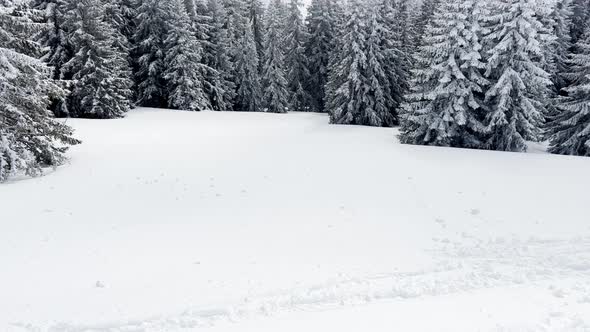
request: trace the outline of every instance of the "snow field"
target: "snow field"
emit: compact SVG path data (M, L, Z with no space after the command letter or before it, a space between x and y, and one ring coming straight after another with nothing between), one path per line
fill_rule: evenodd
M397 145L392 129L328 125L324 114L298 114L194 113L140 108L124 119L110 121L68 120L84 143L71 149L71 163L41 178L12 182L0 187L0 202L4 210L0 223L0 331L241 331L360 330L438 330L473 331L474 325L484 331L587 331L590 325L590 237L585 194L590 183L588 159L536 154L517 154Z

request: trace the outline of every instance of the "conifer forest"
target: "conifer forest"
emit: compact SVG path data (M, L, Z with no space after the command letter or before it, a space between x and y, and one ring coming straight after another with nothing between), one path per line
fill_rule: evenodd
M0 0L0 332L455 332L590 331L590 214L587 209L590 169L590 0Z
M157 107L189 111L294 112L328 112L330 123L400 128L399 140L411 144L520 152L527 149L526 141L548 141L550 153L581 156L590 156L590 6L587 0L425 0L421 3L405 0L313 0L304 12L299 0L191 0L3 0L0 9L1 88L0 93L0 179L5 180L12 174L23 171L34 176L41 168L61 163L68 145L80 143L60 118L112 119L122 117L134 107Z

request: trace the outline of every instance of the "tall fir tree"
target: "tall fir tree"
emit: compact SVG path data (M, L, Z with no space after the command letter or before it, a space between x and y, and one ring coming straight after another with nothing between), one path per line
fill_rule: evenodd
M118 33L105 19L105 7L101 0L68 0L66 22L72 29L70 39L76 47L74 56L64 66L72 75L73 81L69 98L70 115L76 117L98 118L102 119L122 117L130 108L131 85L130 74L125 49L120 50L116 49Z
M263 59L264 53L264 44L265 40L264 31L264 27L265 23L263 19L265 16L263 3L259 0L246 0L247 2L248 19L251 21L257 53L259 60L259 70L262 74L262 68L263 64L261 60Z
M130 43L132 43L136 28L136 24L135 19L137 15L137 9L140 3L140 0L117 0L117 2L122 19L119 27L121 32Z
M383 61L378 32L376 14L357 0L351 0L348 5L341 43L341 48L332 57L327 88L327 108L330 115L330 121L334 124L351 124L375 126L388 126L392 124L391 114L387 108L386 98L389 97L387 87L387 77L382 66Z
M164 77L164 71L166 70L165 55L165 42L169 18L169 12L167 9L167 2L158 0L142 0L137 8L136 26L137 26L133 39L134 44L133 53L136 60L134 77L137 100L138 105L150 107L164 107L168 106L166 81Z
M216 0L208 0L206 8L209 19L208 41L205 45L204 54L205 63L215 72L209 72L210 80L217 80L219 89L213 91L208 93L212 109L218 111L228 111L232 110L235 93L235 85L233 81L234 75L232 67L231 54L228 49L229 41L228 32L224 26L224 22L226 15L225 8Z
M590 0L573 0L573 9L571 32L571 37L572 43L576 44L583 35L586 30L590 25Z
M409 5L411 0L383 0L384 3L389 3L389 6L393 8L395 21L396 25L394 30L395 34L395 39L399 45L400 51L405 55L408 68L405 70L409 72L411 57L414 52L414 41L416 33L412 23L411 9Z
M220 46L226 48L228 53L229 63L227 76L229 80L235 88L233 109L237 111L262 111L262 97L261 93L259 67L260 61L253 30L254 24L249 18L248 6L245 0L223 0L223 5L225 13L223 28L227 37L226 44Z
M62 76L62 66L73 56L73 47L67 39L67 34L64 30L65 26L65 15L67 0L35 0L32 5L32 8L43 13L42 23L46 25L45 29L39 33L38 40L42 45L48 49L44 59L49 65L55 69L53 73L53 79L60 79Z
M422 41L427 31L429 23L431 24L435 12L441 0L423 0L419 10L415 18L413 26L415 30L414 41L415 46L418 47L422 45Z
M184 10L185 8L186 13L191 21L195 21L197 18L197 5L195 1L196 0L182 0L184 5Z
M129 59L131 43L130 36L134 29L134 23L128 16L132 14L133 10L132 4L127 0L112 0L103 2L104 10L104 20L113 30L113 46L120 52L126 54Z
M286 24L289 13L288 8L288 3L284 0L271 0L276 2L277 15L279 18L279 25L281 32L283 36L286 30Z
M543 54L537 59L540 68L548 73L552 83L547 90L543 97L544 111L543 116L545 121L556 115L557 112L555 103L558 92L558 88L554 84L556 79L560 78L560 73L558 69L558 53L559 42L556 33L557 21L558 17L554 14L557 6L556 0L535 0L535 16L540 24L537 32L538 40Z
M52 79L63 88L67 87L67 80L71 80L71 74L64 69L64 65L74 56L74 46L68 38L69 30L65 22L65 17L67 0L35 0L32 5L33 8L42 12L44 17L43 22L46 26L37 36L38 40L47 50L42 59L52 68ZM69 115L66 98L63 95L52 100L50 108L56 117L65 117Z
M542 67L544 53L542 49L543 28L536 16L536 2L532 0L498 0L493 2L492 13L488 22L491 31L484 39L485 47L488 51L488 60L485 74L492 84L486 94L486 104L491 108L486 117L487 130L491 133L486 143L486 148L505 151L527 151L526 140L537 141L541 138L541 127L544 120L546 96L549 95L550 76Z
M136 19L138 14L137 9L141 2L140 0L116 0L115 2L118 6L118 16L121 20L114 25L118 32L123 35L127 42L128 63L131 70L131 77L133 84L132 94L132 99L134 106L137 101L137 96L136 94L137 90L135 84L136 83L135 76L139 70L138 65L139 54L136 54L135 42L134 38L137 31L137 21Z
M250 24L251 28L252 30L252 25L249 21L248 16L248 9L245 0L223 0L221 1L223 8L223 27L226 31L227 35L227 43L226 47L230 54L230 60L234 61L240 51L240 44L243 38L243 35L246 30L246 25Z
M380 65L383 69L385 73L386 79L385 85L386 89L386 106L391 116L391 123L388 125L395 125L399 123L398 112L404 96L408 89L409 79L410 54L407 53L405 42L404 30L400 29L399 25L403 22L405 9L401 8L399 12L396 11L396 5L405 6L405 3L397 4L392 0L379 0L374 8L377 10L376 15L375 29L374 33L377 38L380 49Z
M399 102L394 99L394 88L398 94L397 85L399 82L394 64L396 63L399 56L396 45L390 41L394 36L385 18L384 13L379 6L375 6L369 9L369 17L367 25L367 33L368 37L365 51L367 66L363 75L366 79L365 100L366 105L363 111L366 115L364 124L387 127L392 126L398 122L397 109Z
M555 61L555 51L557 39L554 33L554 28L556 25L556 18L553 13L556 4L554 0L535 0L536 4L534 6L536 20L540 23L538 30L538 39L541 44L541 49L543 54L539 61L541 67L552 76L557 72Z
M483 74L485 67L482 55L482 47L480 39L484 32L480 23L485 12L477 0L441 0L439 9L435 14L423 40L424 44L420 48L420 52L416 57L420 64L416 68L411 92L407 97L406 111L404 112L400 138L403 143L468 148L484 148L488 130L483 122L486 112L483 100L488 83Z
M554 24L552 32L554 36L554 41L552 49L553 53L553 60L555 72L552 73L552 79L555 91L559 92L562 88L567 87L568 83L563 74L569 71L567 60L568 62L567 56L572 49L571 34L573 11L573 4L572 0L557 0L552 12L552 15Z
M309 82L307 85L308 90L312 97L312 110L318 112L326 112L325 102L326 94L326 86L328 79L329 64L332 53L336 48L336 38L338 21L337 12L335 8L334 0L312 0L306 19L306 23L309 34L309 38L306 45L306 53L310 75Z
M166 9L169 13L168 23L165 45L166 52L165 59L166 68L163 74L167 82L168 106L177 109L193 111L210 110L211 106L204 86L209 68L202 61L203 46L196 36L189 15L185 9L182 0L168 0Z
M266 31L267 33L264 50L262 78L264 88L263 93L264 103L264 107L267 112L279 113L283 113L287 112L288 106L288 100L287 81L285 77L284 58L282 45L283 37L281 29L281 19L279 11L280 0L273 0L269 5L267 12L267 22Z
M203 71L203 83L204 91L209 100L209 109L217 111L223 110L227 110L231 103L230 98L234 91L231 88L229 83L226 79L226 73L217 69L212 63L214 56L214 52L210 52L215 48L225 47L225 45L214 45L212 41L217 40L213 35L221 21L210 16L209 8L209 4L203 0L195 0L196 15L193 21L193 28L198 41L201 46L201 67Z
M133 93L133 77L135 61L132 51L132 35L135 30L135 23L132 17L135 12L135 0L115 0L105 1L103 0L105 9L104 20L113 30L112 35L112 46L119 55L120 77L118 81L121 85L121 89L129 89L128 93L128 97L131 108L134 104L135 97Z
M587 33L581 37L576 45L575 52L570 59L570 72L569 77L573 83L565 89L566 95L560 98L558 105L561 112L548 126L548 131L550 143L549 151L556 154L586 156L590 156L590 28L587 28Z
M288 4L288 14L286 22L285 39L284 43L285 47L285 60L286 76L289 94L289 109L293 111L308 111L312 109L312 98L306 85L309 82L310 76L307 59L305 55L305 45L308 35L302 19L301 8L301 4L299 0L290 0Z
M570 32L571 24L571 0L537 0L536 16L542 27L538 34L543 55L540 61L540 67L549 74L552 82L544 101L545 107L545 111L544 115L546 122L560 113L557 109L558 95L563 87L567 85L563 73L567 72L566 63L566 59L571 47L571 36Z
M250 112L263 111L263 98L260 83L260 77L258 73L258 59L254 37L251 24L246 24L244 33L239 42L239 49L241 51L236 53L235 63L236 67L236 84L237 88L234 106L234 111Z
M65 153L70 145L79 143L72 135L72 129L53 119L48 107L52 98L58 97L64 93L50 78L51 70L39 58L42 54L42 46L33 40L35 33L43 26L32 21L31 9L9 0L3 0L0 9L0 182L4 182L13 176L24 173L30 176L40 175L43 167L59 165L66 160Z
M341 32L339 45L333 53L329 55L328 75L325 87L325 99L326 109L330 116L330 122L334 124L361 124L359 120L363 106L361 102L364 95L364 82L363 71L366 66L366 57L365 53L367 36L364 24L367 20L366 11L357 0L347 3L344 26Z
M415 32L411 20L410 9L408 4L409 0L398 0L393 7L394 11L394 21L388 23L396 25L393 29L394 33L393 38L398 57L395 62L393 71L394 70L398 80L397 88L392 91L394 100L400 104L403 102L403 97L410 89L411 71L415 49L414 40Z

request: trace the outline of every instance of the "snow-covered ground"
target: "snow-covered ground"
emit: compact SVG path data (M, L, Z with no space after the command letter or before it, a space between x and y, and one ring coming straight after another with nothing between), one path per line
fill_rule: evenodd
M340 331L590 331L590 217L588 195L590 184L590 159L555 156L541 153L518 154L398 145L391 129L328 125L324 114L295 114L194 113L164 110L141 109L120 120L68 120L84 143L71 150L71 163L41 178L16 181L0 186L0 331L102 332L155 331L265 332Z

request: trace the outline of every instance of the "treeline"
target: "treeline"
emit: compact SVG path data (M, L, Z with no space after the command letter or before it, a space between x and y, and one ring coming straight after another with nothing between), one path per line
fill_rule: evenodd
M526 141L550 140L550 152L560 154L590 156L590 2L586 0L494 0L488 1L466 0L440 0L416 53L410 91L406 96L402 114L401 139L404 143L524 152L527 148Z
M45 166L61 163L67 145L76 143L69 128L52 117L119 118L134 106L163 107L184 110L269 112L306 111L329 113L331 123L379 126L400 126L400 138L403 143L512 151L526 151L526 141L550 140L550 152L563 154L590 155L590 0L424 0L417 9L411 0L313 0L304 19L299 0L272 0L266 6L257 0L0 0L0 181L21 170L33 175Z

